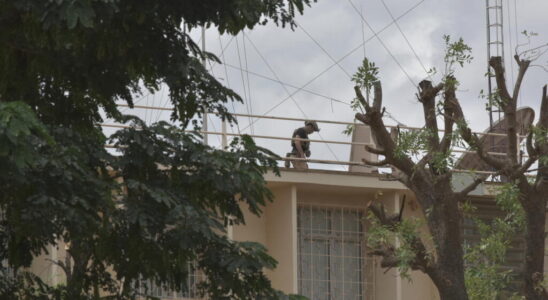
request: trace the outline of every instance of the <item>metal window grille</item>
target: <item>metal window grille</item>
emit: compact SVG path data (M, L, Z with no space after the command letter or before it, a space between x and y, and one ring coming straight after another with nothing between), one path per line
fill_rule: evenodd
M367 272L374 268L366 268L366 258L365 223L363 210L350 208L325 207L312 205L298 205L298 281L300 294L314 300L367 300L372 299L372 291L373 285Z
M203 273L198 270L196 263L189 263L188 267L189 269L189 273L186 285L182 289L182 291L178 292L165 286L160 286L153 281L155 280L142 280L140 285L140 289L139 294L147 296L161 298L159 299L174 300L200 299L198 291L198 284L204 280Z

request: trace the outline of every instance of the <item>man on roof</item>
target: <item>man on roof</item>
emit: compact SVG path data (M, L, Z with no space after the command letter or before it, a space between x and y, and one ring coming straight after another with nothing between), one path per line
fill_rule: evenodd
M305 121L305 126L297 129L293 132L292 138L297 138L302 140L291 140L292 151L286 155L286 157L293 158L301 158L303 159L311 156L310 147L310 143L308 140L308 135L314 132L319 132L320 130L316 122L311 120L307 120L309 121ZM293 160L291 162L295 169L304 170L308 169L307 161ZM290 160L285 160L285 167L288 168L290 167Z

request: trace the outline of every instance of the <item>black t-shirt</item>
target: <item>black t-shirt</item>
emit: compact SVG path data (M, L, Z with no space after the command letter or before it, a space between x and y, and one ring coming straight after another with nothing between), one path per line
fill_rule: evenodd
M295 138L308 139L308 134L304 127L303 127L296 129L293 133L292 138ZM301 141L301 145L303 149L303 151L305 151L309 150L309 142L307 141ZM295 143L296 142L292 140L291 143L293 152L296 153L298 152Z

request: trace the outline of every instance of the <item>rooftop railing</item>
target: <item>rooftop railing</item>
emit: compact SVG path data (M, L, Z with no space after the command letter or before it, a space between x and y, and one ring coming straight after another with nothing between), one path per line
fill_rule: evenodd
M281 161L306 161L304 162L326 165L355 166L371 167L360 161L320 159L316 158L305 158L283 157L286 155L279 155ZM203 135L216 135L221 137L220 147L224 148L228 146L228 141L229 137L235 137L245 135L241 133L228 132L226 124L222 122L221 130L203 130L198 132ZM234 117L239 118L266 119L280 121L296 121L303 122L309 119L288 117L259 115L255 114L231 113ZM376 146L372 143L318 139L307 139L307 141L314 143L355 146ZM255 139L261 139L273 141L295 141L299 140L303 141L305 139L267 135L263 135L252 133L246 133L244 134ZM121 103L117 106L126 108L150 110L172 111L172 108L153 106L139 105L129 106ZM313 119L318 123L337 125L360 125L360 123L328 120ZM497 173L492 171L468 170L453 169L452 172L484 174L490 175ZM392 128L412 130L420 130L424 128L398 125L387 125L386 128ZM506 137L506 134L500 133L472 132L478 135L483 136ZM128 128L131 126L120 124L105 124L100 125L105 128ZM455 153L474 153L476 152L456 147L450 150ZM506 156L506 153L498 152L487 152L495 156ZM520 152L518 157L523 158L528 156ZM526 136L518 136L518 142L525 137ZM114 148L114 145L106 145L107 148ZM192 130L187 130L187 132L197 132ZM445 132L440 129L439 133ZM216 115L211 113L207 115Z

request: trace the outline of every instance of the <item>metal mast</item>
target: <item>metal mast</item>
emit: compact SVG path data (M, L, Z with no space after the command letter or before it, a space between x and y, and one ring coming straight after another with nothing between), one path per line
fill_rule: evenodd
M504 65L504 46L503 23L503 0L486 0L487 39L487 55L488 63L487 67L488 71L488 104L490 127L492 128L494 121L494 117L495 113L499 120L501 112L499 108L493 105L493 100L497 93L496 81L495 79L494 70L489 65L490 58L494 56L501 56L503 67Z

